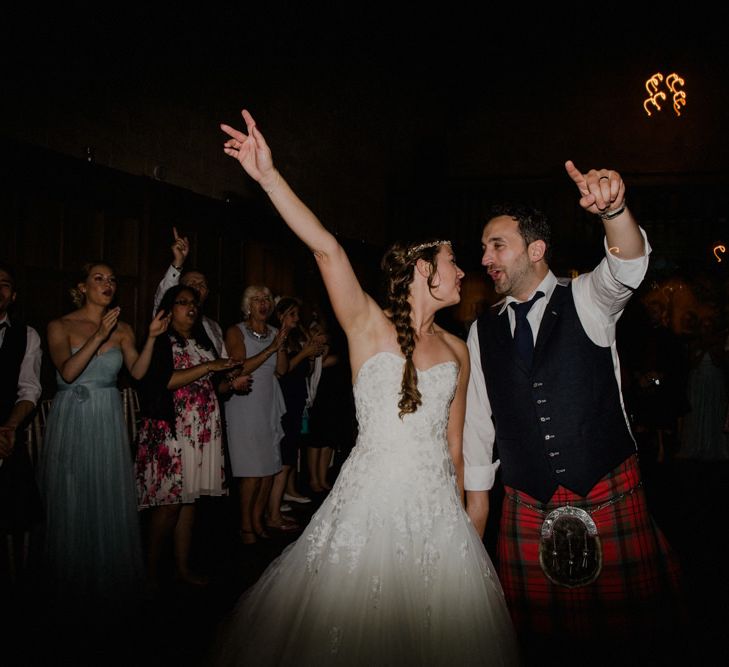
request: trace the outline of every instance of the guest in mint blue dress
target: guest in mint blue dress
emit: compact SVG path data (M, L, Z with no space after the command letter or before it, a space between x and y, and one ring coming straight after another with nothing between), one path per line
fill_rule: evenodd
M120 308L113 306L117 285L113 269L107 263L86 264L72 294L78 309L48 325L49 354L57 370L58 391L48 416L39 473L46 514L45 556L53 583L67 597L121 599L139 592L144 579L132 461L119 391L116 386L117 376L123 362L134 378L142 378L149 365L155 337L167 329L168 319L161 313L150 325L148 338L140 354L136 349L134 333L129 325L119 320Z

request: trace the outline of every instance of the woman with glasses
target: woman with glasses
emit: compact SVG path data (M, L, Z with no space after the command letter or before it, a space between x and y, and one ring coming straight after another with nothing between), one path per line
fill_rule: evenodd
M271 490L273 476L282 470L280 443L284 434L281 418L286 411L284 400L277 378L287 372L288 358L282 346L288 331L284 325L280 330L266 324L273 311L273 299L268 287L251 285L244 290L241 303L243 321L230 327L226 334L225 345L231 357L245 360L242 373L252 374L250 391L236 392L226 403L226 421L228 432L228 443L233 477L240 478L241 523L240 537L242 544L253 544L260 538L267 537L264 527L264 514ZM289 524L282 521L281 526L286 530Z
M188 286L178 285L168 290L161 300L158 313L170 314L169 335L160 336L155 345L151 366L140 386L140 404L143 417L139 433L136 460L138 503L140 509L150 508L147 561L150 586L156 588L159 583L158 571L163 547L170 534L174 534L174 555L177 579L183 583L198 585L205 583L204 579L192 573L189 560L196 499L203 495L216 496L226 495L222 438L221 415L214 384L223 392L230 389L229 378L214 375L241 364L232 360L218 358L214 348L201 323L198 292Z

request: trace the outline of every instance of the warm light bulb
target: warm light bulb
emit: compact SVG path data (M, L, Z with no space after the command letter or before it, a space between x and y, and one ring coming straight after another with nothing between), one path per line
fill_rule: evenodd
M658 90L664 76L660 73L656 73L649 78L644 84L649 96L643 103L644 109L649 117L652 115L648 107L649 104L653 105L659 112L661 109L658 99L666 100L666 94Z
M678 73L673 72L664 79L663 75L659 71L646 80L645 86L648 96L643 103L644 109L649 117L652 116L651 107L660 112L662 108L659 102L667 100L667 94L660 89L662 83L665 85L672 97L673 108L677 116L681 116L681 108L686 105L686 92L681 88L685 85L685 81Z
M685 91L679 89L678 86L684 87L685 83L684 79L676 73L672 73L666 77L666 85L673 94L673 108L678 117L681 116L680 107L686 105L686 95Z

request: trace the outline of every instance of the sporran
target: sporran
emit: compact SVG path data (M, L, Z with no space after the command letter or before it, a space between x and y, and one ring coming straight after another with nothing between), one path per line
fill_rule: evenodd
M602 548L596 525L589 513L584 510L570 506L562 506L548 513L542 525L540 533L539 562L546 577L554 584L570 588L585 586L595 581L601 572L603 561Z

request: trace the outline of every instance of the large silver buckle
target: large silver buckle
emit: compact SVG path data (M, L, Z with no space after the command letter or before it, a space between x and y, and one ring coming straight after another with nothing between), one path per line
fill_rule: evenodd
M601 572L603 562L602 549L596 524L587 511L571 506L561 506L548 513L542 525L540 533L539 562L546 577L554 584L570 588L574 588L587 585L595 581Z

